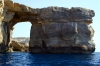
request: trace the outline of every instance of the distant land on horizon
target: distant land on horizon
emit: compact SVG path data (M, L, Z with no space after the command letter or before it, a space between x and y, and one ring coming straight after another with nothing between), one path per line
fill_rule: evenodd
M29 43L30 38L28 37L13 37L12 40L19 42L30 44Z

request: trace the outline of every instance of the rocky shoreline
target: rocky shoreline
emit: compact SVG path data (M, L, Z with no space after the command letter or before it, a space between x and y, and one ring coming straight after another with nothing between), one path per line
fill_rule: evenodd
M12 38L12 40L10 46L11 46L8 51L9 52L29 52L29 38L27 37L15 37L17 38Z

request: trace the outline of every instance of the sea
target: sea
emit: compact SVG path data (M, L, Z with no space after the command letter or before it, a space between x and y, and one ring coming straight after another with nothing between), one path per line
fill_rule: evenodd
M100 52L95 52L91 54L31 54L27 52L13 52L11 53L0 53L0 66L100 66Z

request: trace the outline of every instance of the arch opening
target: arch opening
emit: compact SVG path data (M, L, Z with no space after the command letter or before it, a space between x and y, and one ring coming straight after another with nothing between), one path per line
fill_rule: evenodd
M10 30L11 34L10 32L11 36L10 34L11 38L11 45L13 49L11 50L16 51L29 51L29 47L30 35L31 26L32 26L31 22L19 22L14 25L14 28L11 32Z

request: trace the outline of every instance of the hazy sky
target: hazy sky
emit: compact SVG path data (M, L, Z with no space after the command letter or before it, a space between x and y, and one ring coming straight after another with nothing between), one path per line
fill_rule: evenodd
M95 31L94 37L93 40L94 38L94 42L96 45L96 52L100 52L100 43L99 45L100 41L99 43L100 39L99 37L100 33L100 26L99 28L100 24L100 23L98 23L100 18L99 14L100 16L100 8L99 10L100 6L100 0L14 0L12 1L17 2L21 4L24 4L33 8L41 8L51 6L56 6L69 8L74 7L85 7L83 8L91 9L95 11L95 17L93 17L93 23L91 24ZM29 37L30 35L30 31L31 25L28 21L28 23L19 23L15 25L14 34L13 32L13 37Z

